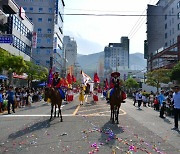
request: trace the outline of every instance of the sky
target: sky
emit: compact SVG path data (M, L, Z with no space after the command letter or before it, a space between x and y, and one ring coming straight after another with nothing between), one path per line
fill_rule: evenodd
M80 54L86 55L100 52L104 51L104 47L111 43L120 43L120 38L123 36L128 36L130 40L130 53L137 53L135 52L144 53L144 41L146 38L146 16L115 16L90 16L64 15L64 24L63 31L64 29L64 34L74 38L77 43L77 52ZM147 4L155 5L158 0L64 0L65 2L64 14L107 14L130 15L146 15Z

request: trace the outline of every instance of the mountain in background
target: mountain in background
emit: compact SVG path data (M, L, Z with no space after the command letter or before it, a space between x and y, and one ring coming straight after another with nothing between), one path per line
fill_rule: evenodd
M95 71L96 73L98 65L99 60L103 60L104 58L104 52L98 52L100 53L96 53L87 55L77 54L77 61L79 64L81 68L84 72L88 74L92 77ZM144 54L140 53L132 53L134 54L130 54L130 69L133 70L142 70L146 68L146 64L147 64L145 59L144 58Z

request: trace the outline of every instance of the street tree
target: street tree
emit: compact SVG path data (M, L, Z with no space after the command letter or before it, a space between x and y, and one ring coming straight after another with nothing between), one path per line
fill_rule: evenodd
M171 80L175 80L180 81L180 62L174 66L171 72L171 75L170 76Z
M157 92L159 92L159 89L161 85L159 84L164 83L169 83L170 81L170 70L166 69L156 69L158 70L154 70L152 71L147 73L146 76L147 78L146 83L151 86L153 86L157 88Z
M29 87L30 85L33 79L34 80L47 81L48 72L47 68L40 66L37 65L32 62L26 61L26 65L28 66L25 72L27 73L28 77L28 83Z
M139 87L139 86L138 82L134 79L132 78L130 78L126 80L124 86L125 84L125 86L131 94L133 88L134 89L135 89Z

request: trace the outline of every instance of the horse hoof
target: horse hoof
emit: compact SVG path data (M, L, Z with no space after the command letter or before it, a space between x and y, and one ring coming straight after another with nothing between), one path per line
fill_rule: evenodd
M119 124L119 122L116 123Z
M62 122L63 122L62 118L61 121Z

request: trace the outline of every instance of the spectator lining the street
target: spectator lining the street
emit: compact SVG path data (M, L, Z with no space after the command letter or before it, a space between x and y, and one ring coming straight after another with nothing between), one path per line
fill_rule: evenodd
M142 101L142 94L140 90L137 94L136 92L136 99L138 102L138 109L142 109L139 107L141 107Z
M175 86L174 89L173 97L174 107L174 128L171 129L175 130L178 130L178 120L180 113L180 90L179 86Z
M12 114L10 112L10 107L12 103L12 110L15 114L15 94L13 90L13 88L14 87L10 86L8 92L7 93L8 107L8 114Z
M165 97L164 92L162 89L161 92L159 96L158 95L158 99L160 107L160 116L158 117L162 118L166 118L164 117L165 103Z
M0 113L2 113L3 100L3 89L0 89Z

